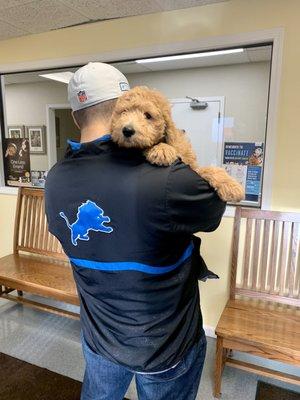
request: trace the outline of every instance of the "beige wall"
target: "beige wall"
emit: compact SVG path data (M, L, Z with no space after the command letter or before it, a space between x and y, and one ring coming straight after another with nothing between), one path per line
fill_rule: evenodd
M0 257L8 254L12 252L13 240L13 235L14 221L16 201L16 196L8 195L0 195Z
M300 4L298 0L235 0L202 7L96 23L35 35L0 42L0 63L8 63L64 57L116 50L123 50L151 45L192 40L214 36L229 35L279 27L284 27L285 31L283 54L282 76L277 121L278 119L276 160L274 170L275 174L272 203L274 209L299 210L300 187L299 172L299 160L300 138L298 119L299 115L300 69L300 48L299 44L300 30L299 18ZM215 326L221 310L227 299L229 268L229 255L232 230L232 219L225 218L220 228L214 233L203 236L203 253L208 264L216 269L221 276L221 281L202 284L202 306L206 325ZM11 229L13 222L13 210L16 200L10 196L0 196L0 254L6 254L11 248Z

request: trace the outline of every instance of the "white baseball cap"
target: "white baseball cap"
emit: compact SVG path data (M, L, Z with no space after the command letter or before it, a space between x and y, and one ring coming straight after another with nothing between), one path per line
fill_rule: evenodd
M105 101L119 97L126 91L130 89L126 77L116 68L108 64L97 62L91 62L86 65L78 69L70 80L68 86L68 97L72 110L75 111L92 106Z

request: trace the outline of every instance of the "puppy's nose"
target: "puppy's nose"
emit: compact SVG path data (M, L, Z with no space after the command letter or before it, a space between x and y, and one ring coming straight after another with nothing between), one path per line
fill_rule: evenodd
M128 138L132 136L135 132L134 128L130 125L126 126L122 129L122 131L124 136Z

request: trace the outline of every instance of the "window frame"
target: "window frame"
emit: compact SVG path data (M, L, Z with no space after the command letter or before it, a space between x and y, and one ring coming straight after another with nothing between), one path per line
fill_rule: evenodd
M274 166L276 143L277 114L281 75L284 32L284 28L275 28L260 31L215 37L207 37L195 41L177 42L140 48L93 54L81 56L76 56L60 59L44 60L11 64L0 64L0 113L1 131L6 132L6 116L4 104L5 92L3 75L25 72L44 71L65 68L70 68L79 67L90 61L99 61L113 63L130 61L135 59L205 51L212 50L219 50L225 48L230 48L260 45L265 44L272 44L272 51L267 118L264 163L264 172L262 182L262 192L261 209L270 210L271 206ZM5 186L3 156L3 150L2 135L0 135L1 148L0 151L0 194L8 194L17 195L18 188ZM226 212L226 216L233 216L235 211L235 206L228 206Z

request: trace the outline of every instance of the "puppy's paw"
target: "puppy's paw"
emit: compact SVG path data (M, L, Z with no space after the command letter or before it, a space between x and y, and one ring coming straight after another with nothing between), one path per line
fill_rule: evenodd
M212 186L217 192L219 196L223 201L230 202L238 202L244 199L245 195L244 188L233 178L222 168L218 167L200 167L196 172Z
M236 181L232 179L233 180L222 184L216 189L219 196L223 201L230 202L239 202L245 199L245 192L243 187Z
M178 159L178 155L177 152L174 147L171 146L165 143L159 143L151 148L144 151L144 154L148 162L159 166L168 166Z

